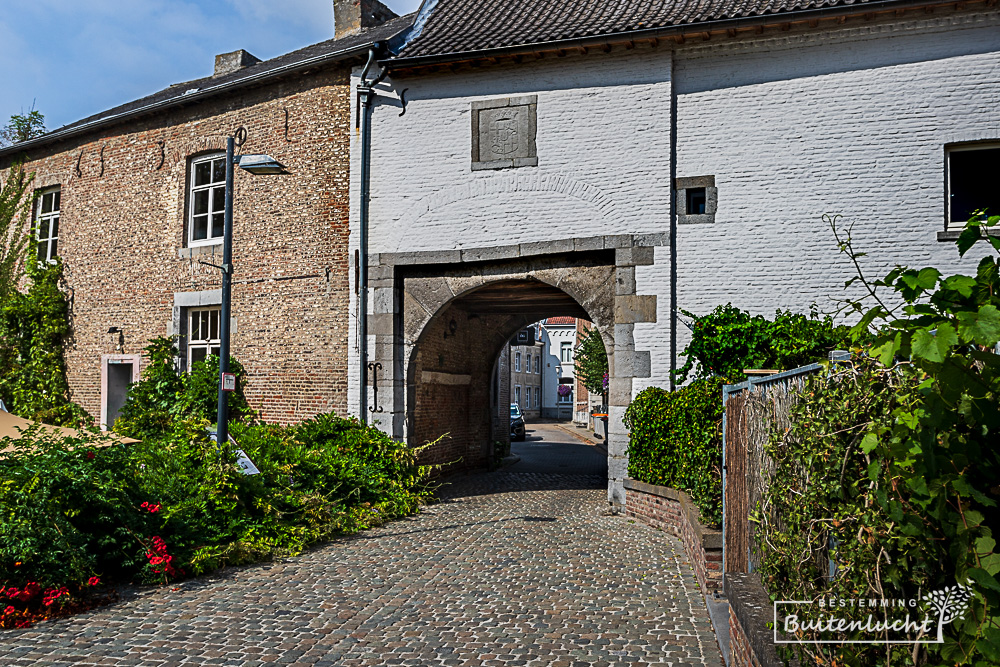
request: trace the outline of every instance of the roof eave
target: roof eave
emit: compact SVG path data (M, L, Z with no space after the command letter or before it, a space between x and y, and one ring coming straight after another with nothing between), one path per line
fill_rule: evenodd
M771 25L777 25L804 20L866 14L893 9L922 7L955 4L953 0L877 0L866 3L807 9L745 17L678 24L662 27L602 34L588 37L536 42L503 47L420 56L383 59L380 64L393 69L412 68L488 58L519 55L575 48L589 48L629 42L672 37L676 35Z
M86 124L74 126L65 130L57 130L33 139L0 149L0 158L68 139L99 129L129 120L136 117L188 104L246 86L254 85L292 74L298 71L327 65L356 56L367 54L370 48L378 41L360 45L332 53L326 54L200 90L194 93L171 98L109 116L102 117Z

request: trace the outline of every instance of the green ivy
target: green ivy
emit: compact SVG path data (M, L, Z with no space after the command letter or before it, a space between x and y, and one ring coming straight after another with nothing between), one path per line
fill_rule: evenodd
M649 387L637 396L626 410L625 423L630 430L629 461L628 473L630 477L644 482L671 487L687 492L701 512L702 520L710 526L720 527L722 518L721 467L722 463L721 423L722 417L721 389L723 381L720 377L696 381L673 392Z
M60 288L63 272L62 261L57 260L52 263L25 262L25 270L29 284L26 292L13 291L0 309L0 337L4 341L0 353L0 366L4 371L0 377L0 394L12 412L24 417L64 425L79 425L93 422L83 409L70 403L63 347L70 334L69 305L65 294Z

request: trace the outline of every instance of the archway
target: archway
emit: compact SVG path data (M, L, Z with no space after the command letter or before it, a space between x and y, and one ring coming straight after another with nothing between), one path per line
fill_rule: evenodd
M382 254L373 256L369 275L372 292L368 347L371 359L379 364L371 375L370 405L379 409L374 418L395 437L419 447L447 432L451 436L424 452L424 461L435 463L457 462L450 470L489 466L493 443L509 438L509 404L498 397L490 377L497 357L518 330L545 317L570 316L589 320L602 335L609 359L608 499L615 505L623 505L628 435L620 419L631 398L633 378L650 376L650 352L636 351L633 334L636 322L656 322L656 296L636 294L635 266L653 264L653 247L639 246L631 236L455 251ZM590 246L573 252L570 247Z

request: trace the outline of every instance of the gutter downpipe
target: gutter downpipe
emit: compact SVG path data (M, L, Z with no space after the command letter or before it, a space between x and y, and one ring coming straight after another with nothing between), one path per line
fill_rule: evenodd
M368 60L362 72L358 86L358 106L361 148L360 183L358 276L359 280L358 291L359 374L359 419L363 424L367 424L368 403L367 399L368 383L367 373L368 357L367 349L368 323L367 319L368 295L368 238L370 183L370 155L371 133L370 114L376 94L373 87L382 77L369 81L367 77L371 67L375 64L380 47L380 43L375 43L369 50Z
M678 315L677 292L678 271L677 266L677 211L678 207L676 182L677 174L677 145L678 137L677 118L676 69L675 65L676 53L672 48L671 52L670 87L670 195L670 227L669 231L670 249L670 331L671 338L670 347L670 388L673 392L676 388Z

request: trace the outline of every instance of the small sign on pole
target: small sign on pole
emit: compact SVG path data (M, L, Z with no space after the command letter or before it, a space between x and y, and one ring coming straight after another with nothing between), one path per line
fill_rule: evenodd
M222 391L232 392L236 390L236 378L235 374L231 373L222 373Z

